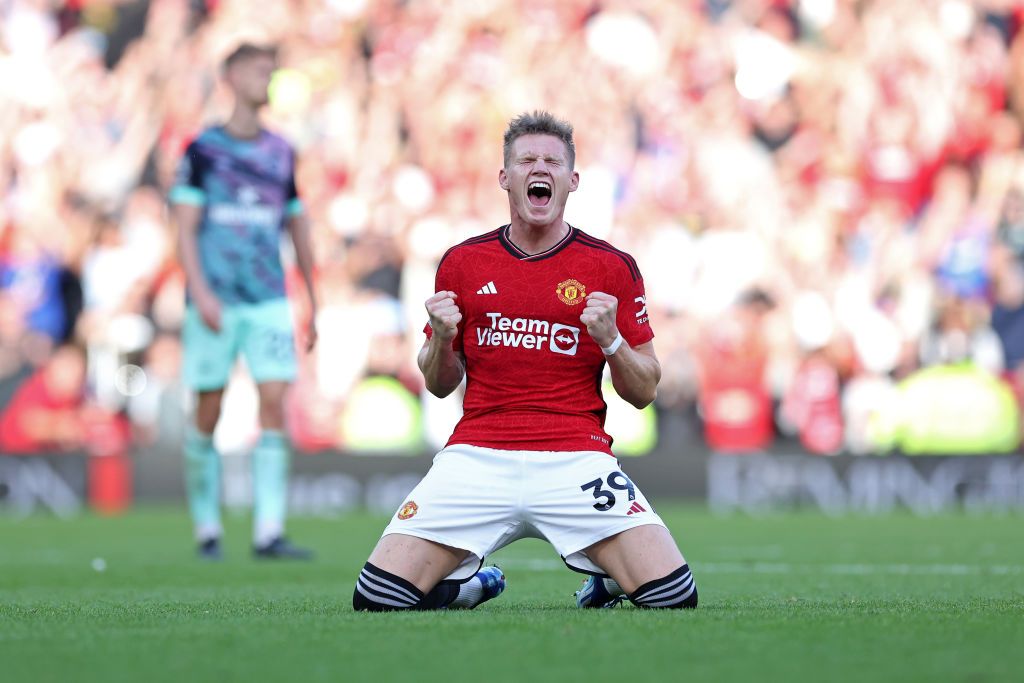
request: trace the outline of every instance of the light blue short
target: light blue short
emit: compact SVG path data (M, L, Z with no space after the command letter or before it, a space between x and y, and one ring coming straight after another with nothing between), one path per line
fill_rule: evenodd
M196 391L213 391L226 386L237 357L241 352L253 379L257 384L275 381L293 381L297 373L297 366L291 306L285 297L257 303L223 305L222 310L221 330L218 334L206 326L195 306L190 303L186 308L182 333L183 351L183 378L187 386Z

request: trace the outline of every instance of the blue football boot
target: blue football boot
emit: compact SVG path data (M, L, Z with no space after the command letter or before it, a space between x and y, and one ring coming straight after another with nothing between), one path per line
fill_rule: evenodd
M499 596L505 590L506 584L506 579L501 569L496 566L488 566L481 569L475 576L480 580L481 586L481 595L477 601L472 605L471 609Z
M444 609L473 609L482 604L499 596L504 590L506 586L506 579L501 569L496 566L488 566L483 568L468 580L460 585L458 596Z
M614 608L625 599L624 592L613 579L589 576L584 582L580 590L575 593L577 608Z

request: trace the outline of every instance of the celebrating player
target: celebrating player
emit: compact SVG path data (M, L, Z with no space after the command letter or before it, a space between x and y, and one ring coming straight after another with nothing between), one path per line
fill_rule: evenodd
M315 318L316 305L312 281L312 256L308 226L294 181L295 154L286 141L262 128L258 110L268 102L269 80L276 66L276 53L270 48L242 43L224 62L224 78L236 97L233 113L225 125L208 128L188 146L170 195L180 229L179 250L188 285L188 302L183 332L185 382L198 393L194 428L185 438L186 487L200 555L214 560L221 556L220 459L212 444L212 434L219 418L223 393L237 355L241 353L259 390L261 435L251 456L254 488L254 553L257 557L306 559L311 552L293 545L284 536L289 449L284 432L283 399L296 370L292 315L286 293L279 248L281 229L289 231ZM312 321L303 341L307 352L317 340Z
M579 607L611 607L627 596L636 606L666 608L696 607L697 593L691 572L664 524L638 487L623 473L611 450L612 438L603 430L606 408L599 386L607 362L616 392L639 409L653 402L660 375L640 272L631 256L563 222L566 198L579 184L571 126L543 111L514 118L504 136L504 167L497 178L509 201L511 224L456 245L444 255L436 273L436 293L425 301L429 322L418 361L429 391L442 398L467 379L463 416L430 470L398 510L360 573L352 600L356 610L471 608L502 593L506 579L496 567L480 568L488 554L522 537L548 539L570 568L590 576L576 596Z

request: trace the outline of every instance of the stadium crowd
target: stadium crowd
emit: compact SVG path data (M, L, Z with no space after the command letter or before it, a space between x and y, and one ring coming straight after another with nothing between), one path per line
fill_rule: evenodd
M581 187L569 200L567 221L634 254L645 276L649 311L663 368L657 410L699 415L710 447L751 452L792 437L813 453L1014 450L1019 443L1016 397L1024 370L1024 33L1024 4L1011 0L320 0L249 2L244 0L11 0L0 8L0 408L0 453L76 447L113 448L129 436L142 445L180 436L187 402L178 380L184 285L164 198L184 147L203 126L226 115L229 103L218 79L219 61L240 39L278 44L282 66L273 79L267 123L293 141L300 155L297 183L313 222L320 297L319 347L305 359L289 413L293 439L302 449L414 448L446 437L453 407L426 399L414 364L437 259L450 244L499 226L508 212L497 182L503 126L519 111L546 108L575 124ZM243 448L256 436L254 390L242 378L231 387L218 437L222 449Z

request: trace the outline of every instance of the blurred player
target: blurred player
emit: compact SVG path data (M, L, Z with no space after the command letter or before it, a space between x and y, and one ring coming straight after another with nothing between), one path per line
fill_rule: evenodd
M616 392L639 409L653 402L661 371L653 346L641 275L632 257L563 222L566 199L578 186L571 126L542 111L515 118L504 135L504 166L497 179L509 198L511 224L454 246L442 258L436 277L436 293L425 301L430 320L418 361L430 392L446 397L466 378L464 415L431 469L394 516L358 578L353 600L356 610L430 609L448 607L473 607L500 594L506 581L495 566L478 571L488 554L522 537L548 539L571 569L590 575L576 599L580 607L613 606L625 595L638 607L696 607L697 591L687 564L658 514L611 454L612 438L603 430L606 408L600 389L603 368L608 362Z
M311 321L315 319L316 305L312 282L312 257L308 225L294 182L295 154L286 141L262 128L258 110L268 102L268 86L277 61L273 48L243 44L226 57L223 74L236 99L233 113L225 125L208 128L188 146L170 195L180 230L179 249L188 284L188 302L183 331L185 383L198 392L194 429L185 437L186 484L200 555L212 559L220 558L220 459L212 444L212 435L220 415L223 393L238 353L242 355L259 390L261 435L251 457L254 492L254 553L257 557L306 559L311 552L293 545L284 536L289 451L284 430L283 399L296 370L292 315L286 293L279 248L282 229L288 229L312 307ZM303 341L307 352L316 342L316 331L311 322Z

